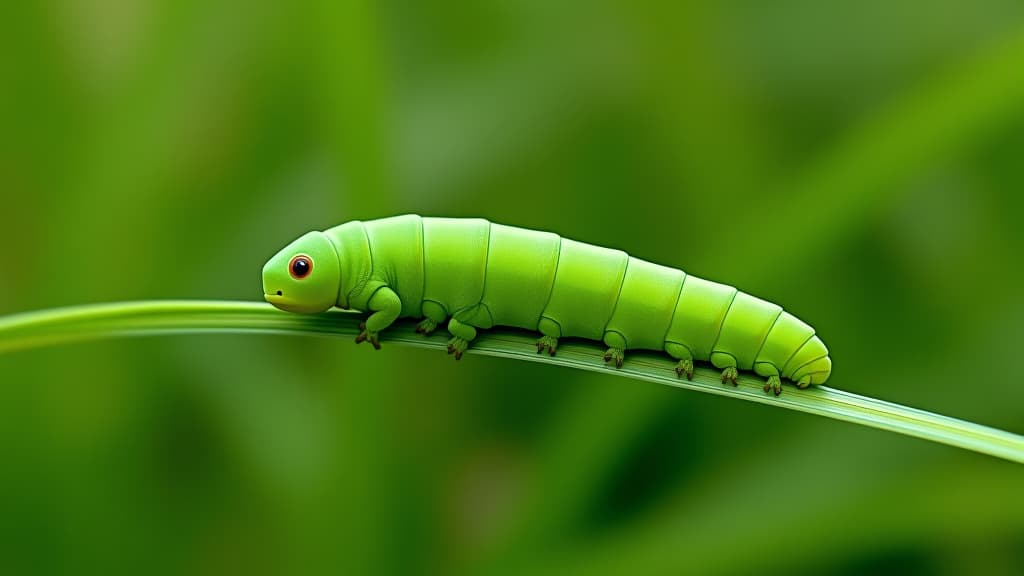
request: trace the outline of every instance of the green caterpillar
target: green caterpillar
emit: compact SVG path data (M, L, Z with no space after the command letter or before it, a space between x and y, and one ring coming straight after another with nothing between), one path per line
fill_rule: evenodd
M621 368L625 349L662 350L677 361L675 373L692 378L694 360L709 361L722 371L722 381L736 383L739 368L768 378L764 390L780 394L783 376L801 387L826 382L832 368L827 349L811 327L779 307L733 288L629 256L624 252L565 239L552 233L494 224L484 219L433 218L405 215L369 221L352 221L322 232L313 230L294 241L268 261L262 272L265 300L283 310L304 313L322 313L333 306L371 312L356 340L379 348L378 334L400 317L423 318L416 330L427 335L446 319L449 333L448 352L459 359L480 330L502 325L540 331L537 349L554 355L560 338L573 337L601 340L609 347L603 358Z

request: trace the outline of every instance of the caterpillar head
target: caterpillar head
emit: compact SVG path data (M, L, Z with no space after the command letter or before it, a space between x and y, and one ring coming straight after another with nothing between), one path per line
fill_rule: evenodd
M332 244L322 232L312 231L294 241L279 252L266 263L262 272L264 298L276 307L286 311L304 313L317 313L325 311L335 305L341 281L338 255Z

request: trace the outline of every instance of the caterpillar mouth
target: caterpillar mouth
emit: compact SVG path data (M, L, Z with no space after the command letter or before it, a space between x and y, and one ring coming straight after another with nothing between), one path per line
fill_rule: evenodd
M283 295L281 291L274 293L264 293L264 299L278 309L290 312L303 313L319 313L325 311L328 307L319 306L296 300Z
M279 290L274 293L265 293L264 296L265 300L277 307L281 308L285 308L294 303L293 301L283 295L282 291Z

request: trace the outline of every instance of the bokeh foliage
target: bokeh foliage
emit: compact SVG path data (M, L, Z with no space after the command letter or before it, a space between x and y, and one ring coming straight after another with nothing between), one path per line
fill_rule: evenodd
M1024 233L1024 4L1006 0L660 3L652 2L235 2L85 0L0 6L0 230L0 313L79 303L148 298L258 299L260 266L276 249L308 229L399 213L483 217L617 248L741 288L781 304L814 325L833 352L836 387L1024 433L1024 388L1015 374L1024 332ZM456 364L444 355L394 347L376 353L335 340L208 336L97 343L0 357L0 558L9 572L127 572L566 573L1021 573L1024 569L1024 468L1008 462L788 411L589 374L475 356Z

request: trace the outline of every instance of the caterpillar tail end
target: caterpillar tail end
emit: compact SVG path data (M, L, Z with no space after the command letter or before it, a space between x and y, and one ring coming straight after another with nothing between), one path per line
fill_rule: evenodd
M832 363L827 349L823 342L815 335L798 351L794 358L795 362L790 362L793 367L789 378L801 388L805 388L812 384L818 385L823 384L827 381L831 373Z
M828 379L831 373L831 361L829 357L825 356L801 368L793 375L793 379L799 388L805 388L812 384L817 385L824 384Z

